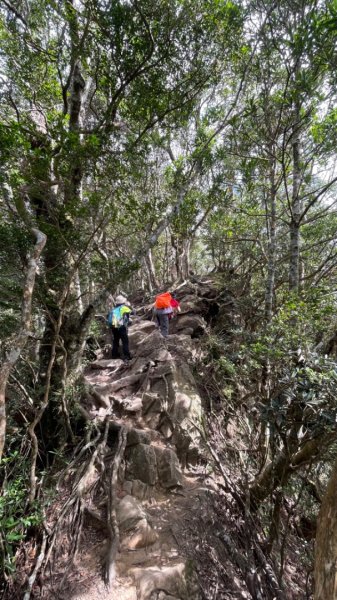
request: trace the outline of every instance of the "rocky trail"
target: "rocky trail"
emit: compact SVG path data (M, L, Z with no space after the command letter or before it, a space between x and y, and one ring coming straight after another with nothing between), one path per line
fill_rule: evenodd
M294 544L285 575L291 594L285 594L278 584L272 555L266 556L262 543L264 536L261 524L246 508L242 486L242 451L249 447L239 429L247 423L244 405L237 415L227 410L226 421L217 409L217 397L222 397L212 371L208 344L212 344L212 326L229 340L239 323L237 305L229 292L219 293L215 285L199 282L197 290L190 283L178 293L183 311L170 323L170 335L165 340L151 318L151 307L136 303L137 312L129 331L132 360L126 364L120 359L112 360L110 334L100 340L95 361L87 365L78 384L78 427L73 445L58 459L53 482L55 493L45 515L45 531L38 544L26 545L22 574L30 577L32 594L24 595L24 600L33 598L60 600L233 600L275 598L279 600L303 600L303 574L299 577L294 566L300 546ZM42 563L39 576L34 575Z
M162 337L155 323L149 320L146 310L135 318L129 332L132 360L127 366L122 360L98 359L87 367L84 375L85 389L80 407L88 424L104 438L101 455L99 450L78 479L76 492L80 507L81 525L72 568L67 568L67 553L59 560L53 586L59 592L53 597L65 600L197 600L203 597L197 557L205 534L208 517L208 501L214 490L207 472L207 454L201 437L202 403L193 374L193 366L199 351L199 338L208 325L196 308L196 296L184 297L182 312L171 326L172 333L166 340ZM110 474L108 487L102 483L103 466Z

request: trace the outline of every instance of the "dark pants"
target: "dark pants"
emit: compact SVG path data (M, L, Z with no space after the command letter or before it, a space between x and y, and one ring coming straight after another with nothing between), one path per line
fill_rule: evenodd
M167 337L169 334L169 316L168 314L164 314L158 310L156 314L157 319L160 329L161 333L163 337Z
M119 358L119 341L122 340L123 354L123 359L127 358L130 359L131 357L129 350L129 344L127 328L128 327L122 326L118 328L112 328L112 336L113 340L112 351L112 358Z

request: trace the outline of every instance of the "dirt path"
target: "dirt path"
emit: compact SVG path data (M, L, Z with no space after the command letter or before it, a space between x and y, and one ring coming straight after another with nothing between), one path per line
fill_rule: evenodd
M201 597L193 561L193 548L189 547L191 538L202 521L202 508L200 500L208 492L204 482L205 476L199 458L199 441L197 431L190 424L201 416L201 402L188 361L195 351L195 344L189 335L175 335L164 341L154 323L139 320L133 327L130 336L131 348L134 358L128 367L120 361L100 360L90 366L84 376L88 389L82 406L90 421L98 425L108 421L113 425L115 438L122 427L127 433L127 445L118 480L116 511L120 537L120 546L115 565L116 577L110 589L105 586L102 577L102 569L107 553L108 541L107 532L101 521L106 520L107 498L98 488L95 496L84 498L86 510L80 545L73 567L57 596L60 600L197 600ZM99 478L99 462L92 473L92 487ZM111 439L111 461L116 443ZM67 557L59 571L61 577Z
M103 584L101 573L102 560L106 550L106 542L103 537L98 535L95 529L88 527L83 537L80 553L74 566L65 599L74 600L138 600L137 591L137 581L143 582L143 587L146 591L145 580L147 581L149 590L157 580L164 587L150 597L163 599L180 598L169 593L180 593L176 584L184 570L189 557L185 534L193 522L193 518L200 510L200 495L205 489L199 477L189 475L184 477L183 486L177 493L162 493L157 489L148 500L141 503L147 514L152 528L158 535L158 540L147 547L123 551L118 555L116 569L117 574L115 582L110 590ZM196 586L190 593L194 594L191 599L200 597ZM141 593L138 585L138 594Z

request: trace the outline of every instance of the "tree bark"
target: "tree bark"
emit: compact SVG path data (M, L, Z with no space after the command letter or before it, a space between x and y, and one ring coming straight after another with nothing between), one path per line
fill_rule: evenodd
M150 284L150 292L152 292L153 288L158 288L159 284L157 279L154 265L153 260L151 247L146 254L145 261L148 275L148 279Z
M35 236L36 240L33 252L28 258L28 263L22 301L21 318L20 331L12 343L12 347L0 369L0 461L2 456L5 444L6 426L6 412L5 397L7 384L10 373L19 358L24 347L31 332L32 300L38 263L39 258L46 242L46 237L40 230L33 228L31 233Z
M300 158L300 137L299 133L300 113L299 105L297 104L295 108L293 131L292 153L293 161L293 174L292 193L291 210L290 233L290 250L289 279L289 289L295 292L299 290L299 275L300 253L300 231L301 209L301 203L299 195L301 175Z
M182 243L181 269L182 275L183 280L187 280L189 278L190 270L190 255L191 243L191 239L185 239Z
M267 322L271 321L273 314L273 303L275 279L275 268L276 246L276 196L275 173L275 164L274 159L271 159L269 172L270 186L268 193L267 206L266 205L267 213L267 220L269 232L268 251L268 271L266 284L265 303L265 318Z
M295 436L295 429L300 428L296 426L293 433L294 438L293 442L289 441L291 434L288 437L288 451L282 450L274 459L271 463L269 463L253 483L250 489L250 495L253 505L257 506L267 498L277 487L285 484L291 475L303 466L318 458L318 457L329 445L335 441L336 435L331 433L313 439L309 439L303 443L299 450L297 446Z
M336 600L337 596L337 461L336 459L330 478L325 495L323 499L319 516L315 548L315 566L314 573L315 587L314 600Z

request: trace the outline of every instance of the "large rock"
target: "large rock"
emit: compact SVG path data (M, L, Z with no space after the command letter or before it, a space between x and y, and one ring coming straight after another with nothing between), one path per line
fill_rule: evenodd
M164 349L164 339L161 334L157 328L148 335L142 339L142 341L137 350L137 355L140 357L145 357L149 359L158 355L160 349Z
M197 584L193 570L190 565L182 562L170 566L160 567L134 568L131 573L136 582L137 588L137 600L151 600L159 598L160 593L166 594L160 598L166 599L170 597L179 600L200 600L201 595Z
M143 406L142 410L143 420L147 427L153 429L157 429L161 420L161 416L163 408L163 399L159 394L155 393L147 393L143 395Z
M157 330L157 327L155 323L150 321L144 321L134 324L129 330L129 336L130 348L131 352L137 352L138 348L143 342L143 341L148 335Z
M140 548L144 548L153 544L158 540L158 534L151 526L148 522L146 518L142 518L144 519L139 520L132 530L128 532L123 538L121 545L121 549L134 550Z
M93 369L99 370L106 369L117 371L123 364L123 360L119 359L104 359L100 360L96 360L96 361L91 363L90 366Z
M127 461L126 477L129 479L138 479L147 484L152 485L156 483L158 477L157 472L157 464L155 451L153 447L145 444L139 444L130 448L127 453Z
M173 358L179 358L180 361L189 362L194 360L197 356L200 351L200 342L196 339L192 339L190 335L180 334L181 335L173 334L168 337L167 346L168 350Z
M173 414L175 420L180 424L187 419L190 421L185 425L191 430L191 420L199 423L201 418L202 412L201 398L200 398L192 372L187 364L183 363L176 368L173 385L175 393L175 400Z
M121 531L130 529L134 527L138 521L146 518L146 514L135 498L130 495L127 495L119 501L116 507L116 514L118 523Z
M129 329L129 333L132 333L136 331L141 333L142 331L143 335L147 335L156 329L157 329L157 326L155 322L151 320L140 320L133 324L133 326Z
M148 393L143 394L142 403L142 412L144 416L150 413L160 414L162 410L162 399L160 395L156 393L152 393L146 392Z
M205 333L207 325L206 321L199 315L195 314L190 314L184 315L177 316L179 317L171 322L170 333L183 333L187 330L191 331L191 337L201 337Z
M144 444L149 445L151 442L151 435L146 431L139 429L132 429L128 431L127 436L127 446L133 446L139 444Z
M165 488L170 488L175 487L181 485L182 479L182 475L179 464L178 459L174 451L170 449L166 448L159 447L155 447L155 451L157 460L158 477L161 485Z
M121 548L131 550L148 546L156 542L158 538L158 534L152 528L147 519L145 512L134 497L127 495L117 504L116 513L122 538Z
M127 413L137 413L141 412L142 408L142 400L140 397L134 396L136 397L129 397L122 399L118 398L114 398L114 407L116 406L118 408Z
M152 493L152 488L146 484L139 480L133 480L132 483L131 494L136 498L143 501L151 497Z

